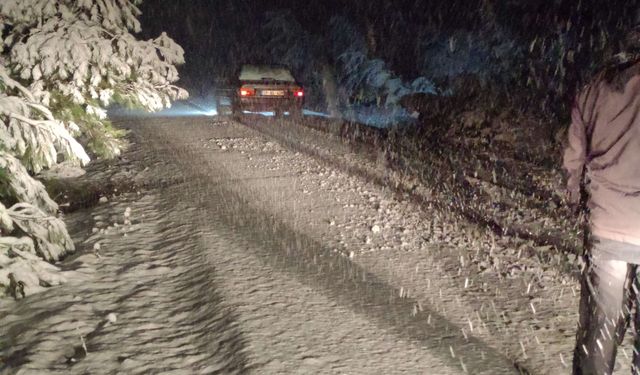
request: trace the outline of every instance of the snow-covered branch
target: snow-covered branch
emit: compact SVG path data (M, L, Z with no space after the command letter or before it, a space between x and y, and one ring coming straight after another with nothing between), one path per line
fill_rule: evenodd
M31 176L66 159L84 165L89 162L88 154L76 138L81 139L97 156L112 156L120 154L121 142L118 138L121 133L111 127L106 115L106 108L116 100L136 105L151 111L170 106L172 100L187 97L187 92L174 85L179 78L176 66L184 63L184 50L164 33L152 40L138 41L131 32L140 32L138 0L7 0L0 2L0 142L0 292L6 287L10 275L25 285L27 294L37 291L44 284L55 284L61 281L56 268L45 262L55 262L74 247L63 222L57 216L58 206L48 195L43 185Z
M137 6L140 1L120 0L5 0L0 3L0 13L7 18L6 23L12 26L20 32L41 24L45 21L57 17L65 21L72 21L80 18L100 25L109 30L130 30L134 32L140 32L140 24L137 18L141 13Z
M58 162L58 154L62 154L67 160L75 160L84 166L89 162L89 158L84 149L73 137L61 121L55 120L53 115L47 107L39 103L30 101L34 99L33 94L26 88L14 80L9 78L4 67L0 66L0 82L4 84L5 89L13 89L19 96L10 96L8 92L0 92L0 124L5 125L0 128L1 141L3 145L11 150L25 162L31 170L37 173L43 168L47 168Z

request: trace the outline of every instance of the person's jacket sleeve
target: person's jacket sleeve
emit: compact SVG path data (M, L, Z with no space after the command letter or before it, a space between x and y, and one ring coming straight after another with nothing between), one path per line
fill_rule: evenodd
M587 151L586 127L583 110L584 101L582 99L580 94L575 100L572 111L572 119L571 124L568 130L568 142L564 153L563 162L563 166L567 176L567 197L570 203L574 205L580 203L581 190Z

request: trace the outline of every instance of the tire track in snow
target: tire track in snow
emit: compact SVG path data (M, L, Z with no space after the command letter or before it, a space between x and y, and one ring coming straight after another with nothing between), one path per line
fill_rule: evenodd
M524 368L517 369L507 358L485 343L473 337L463 337L457 327L436 311L418 304L417 299L400 297L400 291L345 258L323 247L321 243L298 233L266 212L254 209L233 182L233 178L222 168L217 168L191 145L188 137L182 137L176 120L138 122L133 127L144 139L156 144L151 145L158 153L175 157L180 171L191 181L193 191L191 197L199 208L199 219L202 225L223 226L240 234L253 245L248 247L251 252L274 270L287 274L314 288L320 288L330 299L379 325L383 329L409 341L441 361L459 366L460 370L473 369L473 373L493 374L527 372ZM188 194L176 195L176 201Z

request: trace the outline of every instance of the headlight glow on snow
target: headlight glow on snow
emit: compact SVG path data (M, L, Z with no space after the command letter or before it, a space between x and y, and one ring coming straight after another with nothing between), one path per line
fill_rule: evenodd
M203 116L217 116L219 112L217 107L215 98L209 97L203 98L192 98L185 100L173 102L171 107L157 112L148 112L141 110L120 108L111 110L112 113L121 115L145 117L180 117Z

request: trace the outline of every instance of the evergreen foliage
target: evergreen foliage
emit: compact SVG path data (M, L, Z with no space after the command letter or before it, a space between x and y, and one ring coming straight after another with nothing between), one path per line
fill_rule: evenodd
M140 32L138 0L8 0L0 3L0 292L9 285L10 276L24 284L26 295L64 281L56 267L48 263L56 261L75 248L63 222L58 216L58 207L34 175L62 161L84 165L90 161L89 153L101 157L113 157L120 153L122 131L114 129L106 118L106 107L115 102L135 106L151 111L170 106L172 100L186 97L186 92L173 84L179 79L176 65L184 63L183 50L164 33L152 40L137 40L133 33Z

